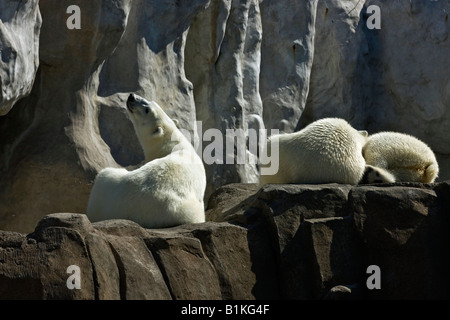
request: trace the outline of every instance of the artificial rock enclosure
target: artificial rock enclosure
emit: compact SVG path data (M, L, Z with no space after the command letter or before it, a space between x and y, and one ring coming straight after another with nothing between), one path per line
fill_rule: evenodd
M419 0L415 1L247 0L96 0L2 0L0 8L0 298L67 299L247 299L280 298L299 299L348 298L450 298L450 228L449 217L450 140L449 21L450 1ZM266 128L290 133L323 116L342 117L358 128L373 132L392 130L412 134L427 143L436 154L441 171L435 184L403 184L360 186L338 185L268 185L259 190L254 183L258 181L257 168L252 164L205 164L208 183L205 199L207 223L152 230L121 220L91 224L84 215L94 177L103 167L129 167L141 164L143 154L125 110L125 100L131 91L157 103L199 142L208 145L201 133L212 128L219 130L261 128L251 115L260 116ZM76 264L81 270L82 289L68 289L66 268ZM381 289L368 290L366 283L369 265L379 265L381 272ZM379 18L380 28L369 28L374 18ZM370 6L379 7L379 16L373 16ZM193 270L204 270L201 279ZM80 25L70 24L79 17Z

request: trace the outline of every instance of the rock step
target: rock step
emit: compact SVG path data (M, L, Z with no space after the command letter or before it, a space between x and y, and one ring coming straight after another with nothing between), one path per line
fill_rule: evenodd
M9 231L0 231L0 299L201 299L224 299L228 300L267 299L431 299L450 297L450 278L447 274L450 266L450 226L448 214L450 206L450 181L429 185L408 183L376 186L322 185L267 185L259 190L253 184L232 184L220 188L212 195L207 212L208 222L163 229L145 229L129 220L113 220L91 223L84 214L68 213L50 214L41 219L32 233L26 234ZM368 266L379 266L380 289L368 289L367 283L372 275ZM80 289L70 289L76 282L77 272L67 272L67 268L74 265L79 268Z

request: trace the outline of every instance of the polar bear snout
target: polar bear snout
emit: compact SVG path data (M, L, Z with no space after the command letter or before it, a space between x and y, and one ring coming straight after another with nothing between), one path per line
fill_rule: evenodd
M132 114L133 112L133 108L134 110L136 100L133 94L130 94L126 103L127 108Z
M126 104L128 110L132 113L133 113L136 106L138 102L135 95L132 93L131 93L128 98Z
M131 93L128 98L126 104L128 110L132 113L133 113L137 108L142 107L140 108L148 106L149 103L143 98L139 96L132 93Z
M131 92L128 98L127 103L131 102L129 103L131 103L135 101L136 101L136 96L132 93Z

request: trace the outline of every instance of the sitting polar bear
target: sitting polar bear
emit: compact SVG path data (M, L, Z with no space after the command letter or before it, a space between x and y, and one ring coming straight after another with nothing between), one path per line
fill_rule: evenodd
M203 163L191 144L157 103L148 101L131 93L127 101L127 109L140 142L144 150L146 163L141 167L133 171L128 171L123 168L105 168L98 174L91 192L87 210L87 216L92 222L107 219L128 219L136 222L145 228L157 228L173 226L188 223L199 223L205 221L203 198L206 186L206 177Z
M422 141L410 135L397 132L381 132L369 136L367 142L363 148L363 155L368 165L386 170L393 176L394 181L382 181L385 182L417 182L430 183L434 182L438 175L439 171L438 163L432 150Z
M297 132L271 136L267 142L267 152L274 152L279 151L279 161L278 172L273 175L260 175L260 186L270 183L327 183L358 184L363 175L365 168L365 161L362 155L362 148L366 141L368 131L358 131L345 120L338 118L325 118L314 122Z

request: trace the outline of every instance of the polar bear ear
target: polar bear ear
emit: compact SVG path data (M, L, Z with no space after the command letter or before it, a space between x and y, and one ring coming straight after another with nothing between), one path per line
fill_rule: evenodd
M180 122L176 119L172 119L175 125L178 127L179 123Z
M358 131L363 137L368 137L368 132L365 130L362 130Z

